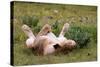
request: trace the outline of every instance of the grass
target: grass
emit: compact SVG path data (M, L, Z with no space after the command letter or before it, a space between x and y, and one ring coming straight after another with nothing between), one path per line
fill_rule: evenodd
M97 19L96 21L97 15L97 7L95 6L89 6L73 5L69 5L47 4L43 4L20 2L14 2L14 8L13 12L14 12L13 16L14 30L13 35L14 33L14 42L13 46L14 52L14 65L29 65L44 64L48 64L65 63L79 62L90 61L96 61L97 59ZM70 30L76 30L72 27L80 27L78 28L82 30L80 31L85 31L82 33L90 33L87 35L90 36L90 41L84 47L80 48L73 49L71 52L64 54L63 52L59 52L57 55L56 53L51 55L43 56L35 55L35 53L30 49L26 48L25 43L25 39L26 41L27 37L21 29L21 26L25 23L29 25L32 29L33 33L36 35L39 31L43 25L47 23L51 25L53 29L53 31L57 36L60 31L64 23L67 23L65 22L69 22L71 26ZM66 37L76 36L72 32L70 36L65 35L67 36ZM82 36L81 39L85 37L86 35L85 36L81 35L79 36ZM33 20L28 20L31 18ZM80 40L79 42L84 42ZM57 12L54 11L56 10ZM69 31L68 33L70 33Z
M34 54L30 49L26 48L25 47L23 44L24 43L19 43L15 45L14 48L15 49L14 52L14 64L17 65L28 65L29 63L29 65L44 64L49 64L64 63L68 63L77 62L81 62L86 61L84 62L92 61L96 61L97 60L96 51L96 47L93 47L97 45L95 44L91 43L93 44L90 43L88 47L85 47L81 49L75 49L71 52L67 54L61 54L63 53L56 55L54 54L46 56L40 56L34 55Z

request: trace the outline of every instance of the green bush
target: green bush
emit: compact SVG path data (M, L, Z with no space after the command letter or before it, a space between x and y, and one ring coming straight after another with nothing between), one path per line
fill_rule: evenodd
M75 40L77 44L76 48L83 48L84 46L87 46L91 39L92 38L96 36L91 37L91 35L96 35L91 33L93 33L88 31L89 30L91 30L83 26L80 27L81 26L73 25L71 27L68 32L66 32L65 37L69 39ZM54 24L52 25L52 29L54 34L56 34L56 36L58 36L61 30L63 25L63 23L61 24L58 21L54 22ZM93 32L94 32L94 31Z
M33 28L33 31L35 35L37 35L42 27L39 25L37 25L37 26Z
M22 19L23 24L27 24L28 26L33 27L37 26L38 22L39 22L39 18L33 15L34 16L23 16Z
M86 31L82 29L80 28L82 27L71 27L71 28L68 33L65 34L65 35L68 39L72 39L76 41L77 45L76 47L79 48L83 48L84 46L88 46L87 45L90 41L90 34ZM84 27L84 29L85 29L85 28Z
M39 21L39 18L38 17L33 15L34 16L23 16L22 19L23 24L25 24L29 26L29 28L30 26L32 30L35 35L40 31L41 27L42 26L38 25Z
M55 35L56 33L56 36L58 36L61 30L62 24L60 24L56 19L56 23L55 21L52 25L52 30Z

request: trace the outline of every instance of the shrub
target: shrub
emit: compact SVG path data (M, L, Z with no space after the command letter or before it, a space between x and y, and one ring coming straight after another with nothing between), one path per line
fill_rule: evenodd
M22 17L22 20L23 24L27 24L28 26L33 27L37 26L38 22L39 22L39 18L33 15L34 16L26 16Z
M86 31L82 29L80 28L82 27L70 27L72 28L68 30L70 31L64 35L69 39L72 39L76 41L77 45L76 48L83 48L85 45L86 47L90 40L90 34ZM85 28L84 27L84 29L85 29Z
M53 23L52 28L53 33L57 35L55 36L58 36L61 30L61 25L63 24L61 24L57 21Z
M41 26L38 25L39 21L39 18L38 17L33 15L34 16L23 16L22 19L23 24L25 24L29 26L29 28L30 26L35 35L40 31L41 27Z
M42 27L39 25L37 25L37 26L33 28L33 31L35 35L37 35L41 29Z

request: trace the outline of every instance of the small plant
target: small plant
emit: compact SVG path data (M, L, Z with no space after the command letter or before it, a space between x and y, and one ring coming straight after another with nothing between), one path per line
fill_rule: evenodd
M23 16L22 19L23 24L25 24L29 26L29 28L30 26L35 35L38 33L41 28L42 27L38 25L39 21L39 18L38 17L33 15L34 16Z
M39 19L35 16L26 16L22 17L22 20L23 24L27 24L28 26L33 27L37 26L37 25L39 21Z
M37 26L33 28L33 31L35 35L37 35L39 31L40 31L42 27L39 25L37 25Z
M60 32L61 28L60 30L61 25L56 19L56 23L55 21L54 24L52 26L53 33L57 35L55 36L58 36Z

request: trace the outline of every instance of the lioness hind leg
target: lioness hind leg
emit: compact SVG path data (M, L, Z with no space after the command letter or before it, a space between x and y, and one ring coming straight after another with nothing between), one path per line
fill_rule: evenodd
M44 25L43 27L37 35L38 38L38 36L47 35L51 30L51 26L48 24Z

